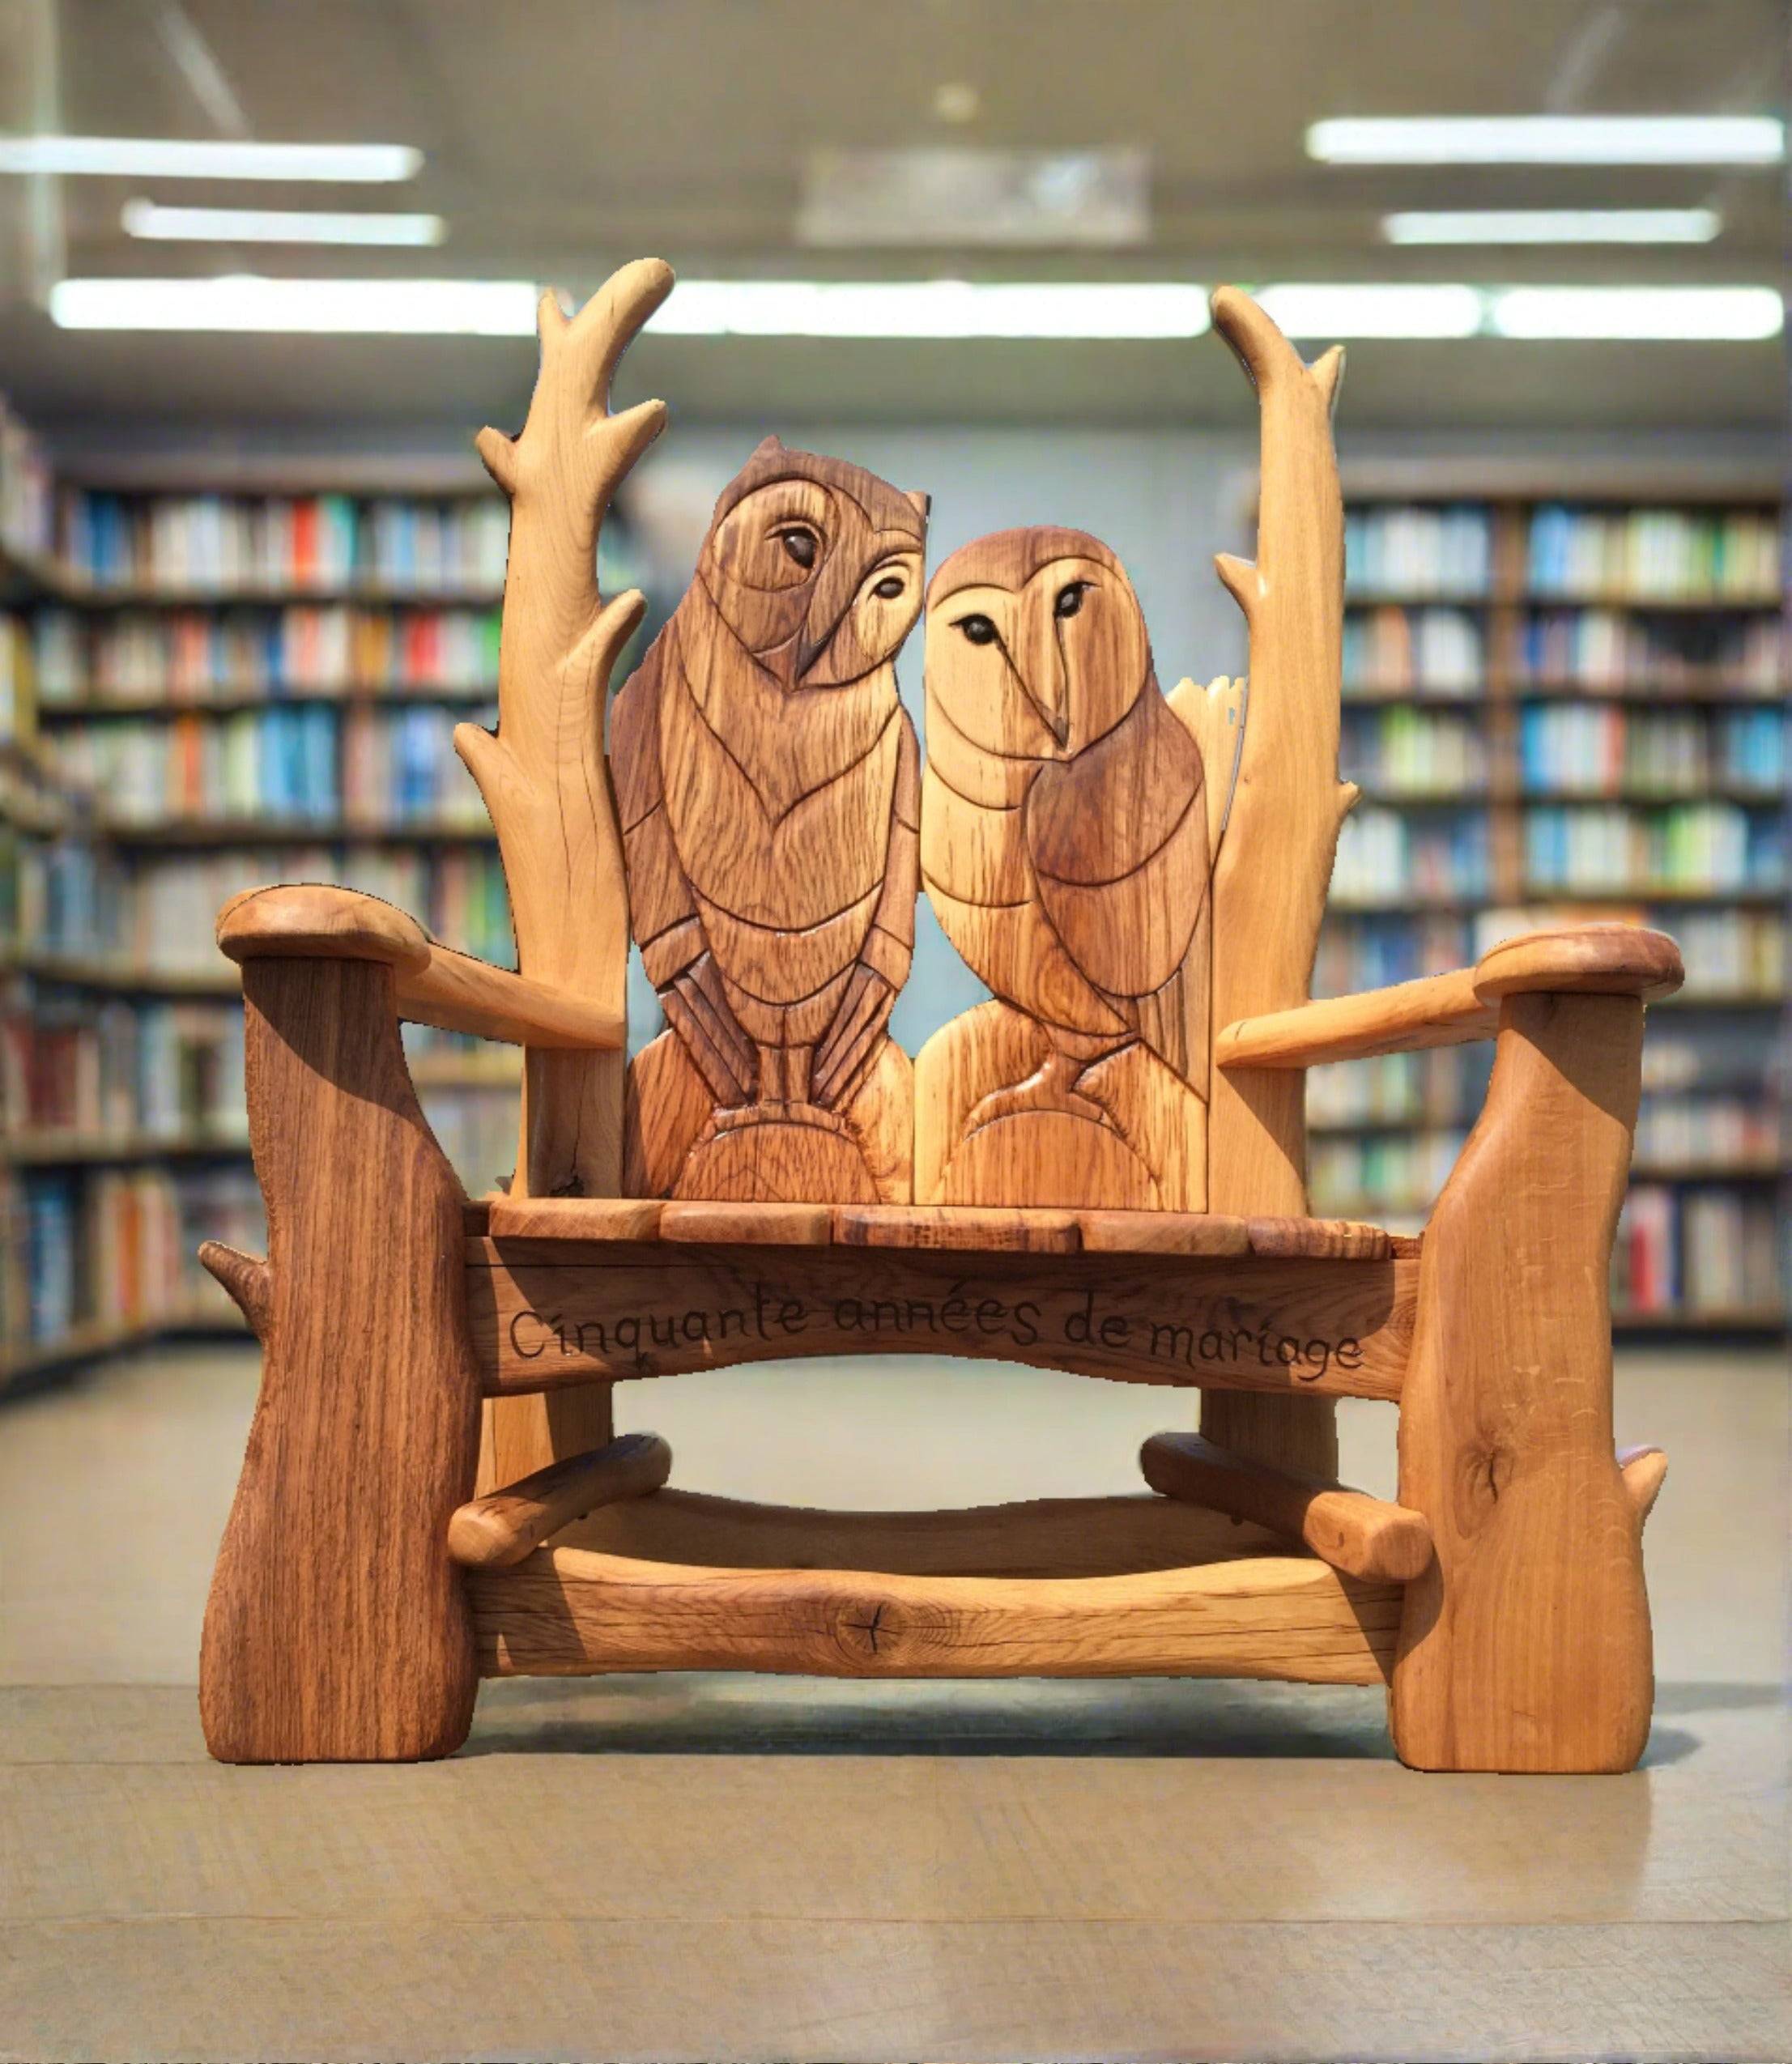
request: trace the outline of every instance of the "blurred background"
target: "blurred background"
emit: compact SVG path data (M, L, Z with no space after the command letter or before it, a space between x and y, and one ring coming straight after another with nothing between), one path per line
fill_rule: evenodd
M1164 683L1244 670L1244 636L1211 556L1252 547L1257 421L1249 387L1205 321L1211 284L1249 284L1306 350L1349 347L1338 431L1349 511L1343 772L1365 791L1344 832L1314 989L1326 994L1463 964L1502 935L1581 912L1646 918L1681 940L1689 985L1653 1017L1635 1172L1614 1275L1624 1338L1726 1351L1781 1333L1775 1047L1784 1001L1784 9L1774 0L1535 0L1505 9L1332 0L736 0L243 5L240 0L6 0L0 6L0 538L7 584L0 634L1 1376L15 1395L137 1348L238 1324L191 1258L202 1237L262 1242L245 1136L239 1003L211 921L229 893L275 879L341 880L389 897L458 947L510 957L496 845L449 732L493 705L507 524L470 444L482 423L518 428L531 389L537 283L581 296L629 256L663 254L683 282L624 366L619 401L662 395L672 420L606 528L604 585L644 587L653 628L683 591L716 493L768 430L933 496L931 557L1011 523L1079 525L1109 541L1134 574ZM1314 1211L1419 1225L1478 1108L1488 1055L1466 1047L1322 1070L1309 1088ZM412 1034L430 1117L475 1194L504 1177L514 1153L516 1056ZM909 1049L978 993L922 905L919 951L895 1028ZM636 1042L658 1029L652 993L636 985ZM919 636L902 667L919 718Z

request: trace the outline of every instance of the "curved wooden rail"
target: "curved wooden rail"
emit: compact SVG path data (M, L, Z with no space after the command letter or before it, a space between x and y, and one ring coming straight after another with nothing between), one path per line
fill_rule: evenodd
M626 1042L624 1015L436 944L411 917L380 899L346 889L314 883L250 889L228 900L220 912L216 931L219 949L232 960L321 959L377 961L393 968L398 1015L405 1019L510 1044L562 1049L619 1050Z
M1685 978L1679 948L1668 935L1628 924L1597 924L1522 934L1496 947L1474 967L1373 991L1316 1002L1228 1024L1216 1041L1215 1058L1219 1068L1296 1069L1320 1063L1492 1038L1497 1031L1501 1000L1522 994L1625 994L1650 1000L1675 993Z
M1176 1675L1242 1676L1311 1683L1371 1684L1386 1681L1393 1651L1403 1587L1358 1582L1309 1557L1262 1557L1187 1568L1083 1579L904 1577L856 1571L717 1568L650 1562L569 1548L543 1549L511 1568L475 1571L467 1578L480 1671L487 1676L709 1669L862 1678Z
M447 1545L453 1560L469 1568L505 1566L521 1560L562 1529L602 1504L645 1497L664 1486L671 1471L671 1450L657 1434L638 1432L620 1437L601 1449L556 1462L506 1487L462 1504L451 1516Z
M1423 1515L1329 1481L1261 1466L1207 1442L1196 1434L1172 1432L1153 1436L1143 1445L1140 1458L1145 1480L1157 1492L1270 1530L1305 1547L1331 1566L1360 1578L1404 1582L1419 1576L1432 1556L1432 1532Z

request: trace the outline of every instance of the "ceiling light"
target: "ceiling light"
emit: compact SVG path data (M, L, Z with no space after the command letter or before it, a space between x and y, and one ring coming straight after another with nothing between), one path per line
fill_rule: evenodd
M1323 163L1356 164L1776 164L1785 156L1785 125L1773 117L1666 115L1368 117L1321 121L1307 130L1308 155Z
M1660 341L1757 341L1777 337L1784 326L1784 307L1779 292L1769 287L1513 287L1491 293L1488 326L1492 334L1514 338Z
M1462 283L1326 283L1270 286L1256 291L1255 299L1287 335L1304 338L1446 338L1472 336L1482 325L1482 299L1478 289Z
M538 290L531 281L299 279L236 275L206 279L66 279L52 287L49 304L53 321L64 329L97 330L526 336L534 333Z
M1695 207L1681 209L1628 209L1410 211L1390 214L1382 218L1382 236L1390 244L1411 245L1704 243L1713 240L1722 230L1722 218L1713 209Z
M662 334L909 338L1187 338L1202 335L1210 326L1205 287L1185 283L974 283L943 279L900 282L819 282L741 279L683 282L649 326Z
M441 216L431 214L260 210L165 206L140 198L125 202L121 224L131 236L156 240L248 242L359 245L432 246L443 241L446 228Z
M0 137L0 172L89 176L362 183L393 182L411 178L423 165L422 153L411 147L390 144L307 144L219 139L201 140L39 135Z

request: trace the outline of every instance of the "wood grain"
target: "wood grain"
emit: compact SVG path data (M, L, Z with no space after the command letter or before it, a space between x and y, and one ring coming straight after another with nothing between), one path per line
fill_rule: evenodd
M1177 1675L1246 1676L1321 1683L1375 1683L1384 1681L1398 1611L1399 1587L1360 1584L1309 1558L1258 1558L1193 1568L1079 1579L911 1577L832 1571L717 1569L643 1562L574 1548L542 1549L514 1568L477 1572L468 1577L483 1675L565 1675L668 1669L738 1669L853 1678Z
M638 1499L659 1490L669 1478L672 1458L669 1445L653 1434L636 1433L623 1436L593 1452L568 1457L500 1490L459 1506L449 1519L448 1550L455 1562L470 1568L514 1564L571 1523L601 1505Z
M897 1574L1067 1577L1112 1575L1283 1553L1285 1543L1266 1530L1162 1497L1143 1495L1036 1500L969 1509L912 1512L837 1511L766 1505L669 1489L645 1500L601 1508L564 1531L556 1544L653 1561L760 1568L863 1568Z
M863 1353L932 1353L1024 1363L1126 1381L1247 1389L1273 1395L1398 1397L1407 1360L1420 1262L1023 1253L889 1249L873 1269L853 1248L692 1247L475 1241L466 1243L469 1310L484 1385L495 1395L800 1356Z
M1516 995L1504 1005L1487 1105L1431 1218L1422 1257L1418 1330L1400 1416L1399 1501L1430 1521L1437 1559L1408 1589L1390 1709L1402 1760L1420 1768L1568 1772L1628 1769L1646 1740L1652 1696L1651 1644L1641 1553L1641 1512L1614 1458L1607 1270L1637 1106L1643 1008L1633 996Z
M719 499L690 588L618 700L610 747L626 844L632 926L671 1028L706 1092L657 1109L637 1093L641 1146L632 1170L676 1198L792 1202L908 1198L913 1179L905 1063L884 1029L913 955L919 751L896 687L894 660L919 611L926 504L858 467L765 440Z
M1339 828L1357 793L1338 780L1343 579L1343 509L1330 423L1343 357L1335 348L1308 368L1258 305L1237 288L1220 287L1212 297L1214 325L1249 377L1258 398L1262 437L1257 563L1221 556L1217 570L1247 619L1250 659L1234 787L1213 868L1213 1023L1219 1028L1305 1002ZM1301 1216L1306 1212L1304 1086L1298 1077L1265 1071L1215 1069L1210 1092L1207 1206L1231 1215ZM1338 1467L1334 1415L1322 1404L1237 1400L1215 1394L1205 1400L1201 1425L1211 1439L1270 1464L1330 1478Z
M1204 1205L1209 1025L1208 820L1200 746L1158 690L1142 611L1122 566L1108 547L1083 532L1044 528L992 534L952 554L930 585L926 671L930 759L922 780L922 871L934 909L954 944L1007 1011L973 1009L933 1036L917 1062L917 1164L927 1171L921 1202L1201 1210Z
M1432 1554L1429 1527L1421 1515L1330 1481L1268 1469L1189 1433L1170 1432L1147 1438L1141 1451L1141 1470L1153 1490L1262 1527L1301 1544L1334 1568L1364 1579L1406 1582L1422 1572Z
M486 1200L486 1223L482 1228L469 1228L496 1238L570 1239L615 1241L641 1241L658 1238L663 1204L654 1199L620 1198L537 1198L510 1197L500 1193Z
M407 915L378 899L351 890L317 884L275 886L245 892L228 901L220 912L216 934L221 951L239 964L256 958L348 958L381 962L394 968L398 1014L405 1019L507 1043L571 1049L619 1049L625 1043L626 1021L614 1011L564 989L534 981L437 945Z
M612 669L645 608L638 590L605 601L595 579L600 528L618 484L665 426L664 404L652 400L612 415L609 390L623 351L673 287L671 269L650 258L621 267L570 321L551 291L539 302L540 364L526 423L515 439L488 427L476 440L482 460L511 502L511 530L500 651L498 734L461 725L455 747L476 779L499 836L522 975L577 996L624 1026L628 934L623 855L603 752L604 710ZM555 1053L527 1052L515 1194L617 1194L620 1189L624 1066L619 1053Z
M1492 1037L1497 1029L1500 1002L1505 996L1530 993L1630 994L1652 999L1673 993L1684 980L1678 947L1666 935L1632 926L1610 923L1524 934L1497 945L1474 968L1342 998L1315 1002L1225 1027L1218 1037L1215 1056L1218 1066L1296 1069L1322 1063Z
M368 960L250 960L245 967L249 1109L255 1165L267 1206L270 1248L260 1317L265 1359L262 1389L206 1609L200 1665L200 1715L212 1755L236 1762L413 1759L449 1754L464 1738L471 1715L475 1677L466 1602L445 1547L449 1514L474 1489L479 1388L465 1330L461 1190L417 1108L399 1045L391 967Z

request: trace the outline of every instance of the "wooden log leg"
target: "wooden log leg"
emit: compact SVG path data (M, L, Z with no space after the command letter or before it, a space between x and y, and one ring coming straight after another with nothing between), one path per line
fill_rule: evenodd
M512 1194L524 1196L615 1196L622 1192L624 1087L627 1058L622 1053L529 1050L526 1054L517 1167ZM487 1401L483 1408L476 1487L482 1496L560 1461L607 1446L614 1436L612 1384L598 1383L560 1392Z
M474 1487L479 1386L465 1324L461 1190L417 1107L398 1042L391 968L372 962L253 960L244 965L250 1136L270 1224L267 1263L216 1252L206 1257L256 1322L264 1347L263 1383L208 1602L201 1658L200 1711L210 1751L224 1761L407 1760L451 1753L465 1738L477 1688L471 1626L462 1581L447 1553L448 1521Z
M1628 1769L1645 1746L1653 1697L1651 1639L1641 1553L1641 1498L1626 1486L1613 1451L1608 1264L1637 1113L1642 1009L1632 998L1581 995L1516 997L1505 1003L1486 1107L1432 1215L1423 1250L1415 1340L1400 1409L1399 1501L1430 1520L1437 1559L1407 1589L1390 1701L1394 1742L1403 1761L1423 1769L1586 1772Z
M1207 1209L1215 1213L1305 1217L1309 1211L1305 1171L1305 1074L1297 1070L1215 1070L1211 1118ZM1209 1390L1202 1393L1198 1428L1206 1440L1271 1468L1327 1479L1337 1477L1339 1460L1334 1404L1330 1400Z

